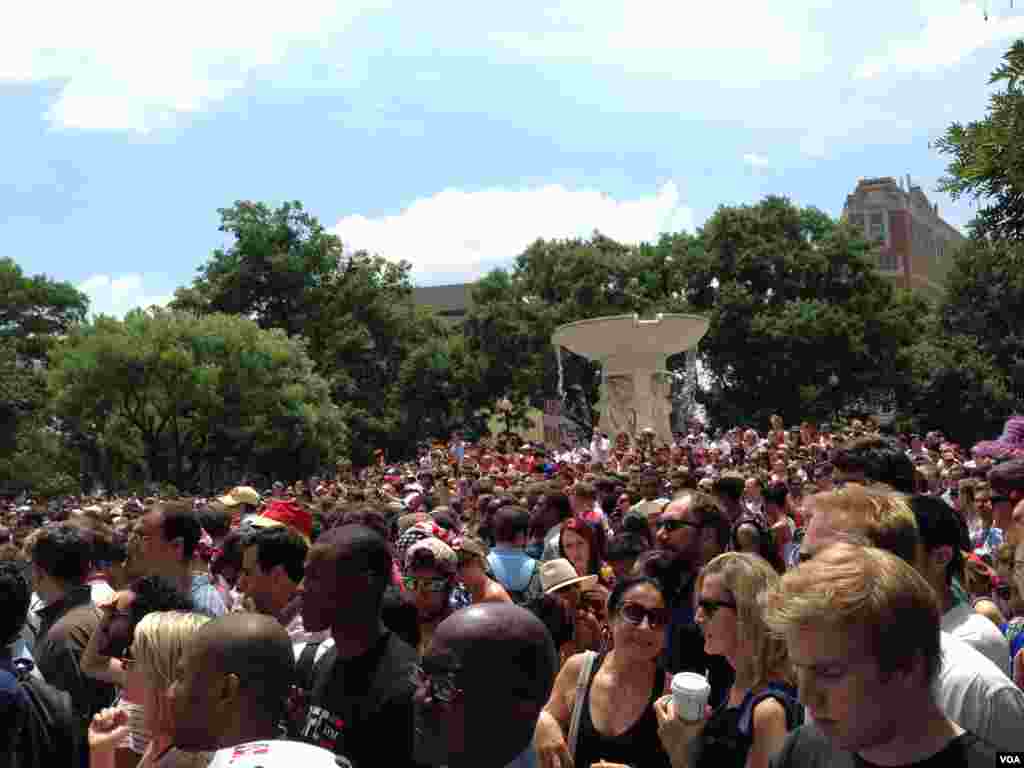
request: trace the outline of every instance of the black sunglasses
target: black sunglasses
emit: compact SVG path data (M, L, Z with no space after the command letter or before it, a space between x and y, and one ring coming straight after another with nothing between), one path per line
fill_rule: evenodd
M651 629L659 629L668 625L671 619L671 612L666 608L655 608L649 609L635 603L623 603L621 610L621 614L624 619L635 626L640 626L646 617L648 624Z
M673 519L665 520L659 519L656 525L656 529L665 529L671 532L676 531L684 527L690 527L698 529L703 528L702 524L692 522L685 520Z
M734 602L714 600L705 598L701 598L697 603L699 608L704 611L708 618L712 618L719 608L727 607L736 610L736 605Z
M1002 495L992 495L988 498L993 505L1003 503L1008 503L1011 501L1010 497Z

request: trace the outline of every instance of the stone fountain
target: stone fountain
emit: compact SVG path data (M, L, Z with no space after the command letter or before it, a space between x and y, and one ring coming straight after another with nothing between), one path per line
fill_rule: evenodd
M618 434L625 433L632 437L649 428L654 432L656 443L672 443L671 417L671 393L673 374L667 370L666 361L669 356L694 349L708 330L708 320L699 316L683 314L658 314L653 320L643 320L635 314L588 319L558 326L551 339L559 356L559 394L564 395L560 352L562 347L602 365L599 430L607 433L613 442Z

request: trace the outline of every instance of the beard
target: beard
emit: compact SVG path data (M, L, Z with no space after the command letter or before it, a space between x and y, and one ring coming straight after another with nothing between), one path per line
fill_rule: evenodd
M644 575L652 577L661 582L667 596L676 594L684 583L690 576L694 569L693 559L686 554L673 549L659 548L654 550L652 555L644 560L642 570Z

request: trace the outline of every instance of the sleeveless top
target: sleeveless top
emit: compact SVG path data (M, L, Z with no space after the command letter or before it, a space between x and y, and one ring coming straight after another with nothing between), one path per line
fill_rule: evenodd
M574 763L577 768L589 768L594 763L602 760L643 768L671 768L669 757L664 751L658 736L658 726L653 704L662 694L664 677L660 667L656 672L648 702L638 720L619 736L611 737L597 732L590 714L590 695L593 682L606 656L603 652L597 657L584 694L578 734L578 739Z
M700 768L744 768L753 740L753 711L756 705L766 698L774 698L785 708L787 732L803 723L803 707L798 703L796 689L786 683L772 682L766 688L756 693L748 691L739 707L728 707L726 702L719 706L714 712L692 748L690 765Z

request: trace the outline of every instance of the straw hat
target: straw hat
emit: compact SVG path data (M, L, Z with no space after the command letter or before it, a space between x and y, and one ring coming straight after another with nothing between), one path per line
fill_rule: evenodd
M545 594L550 594L560 589L579 583L584 590L594 585L598 579L598 575L579 576L574 566L568 559L559 558L541 563L540 570L542 588Z

